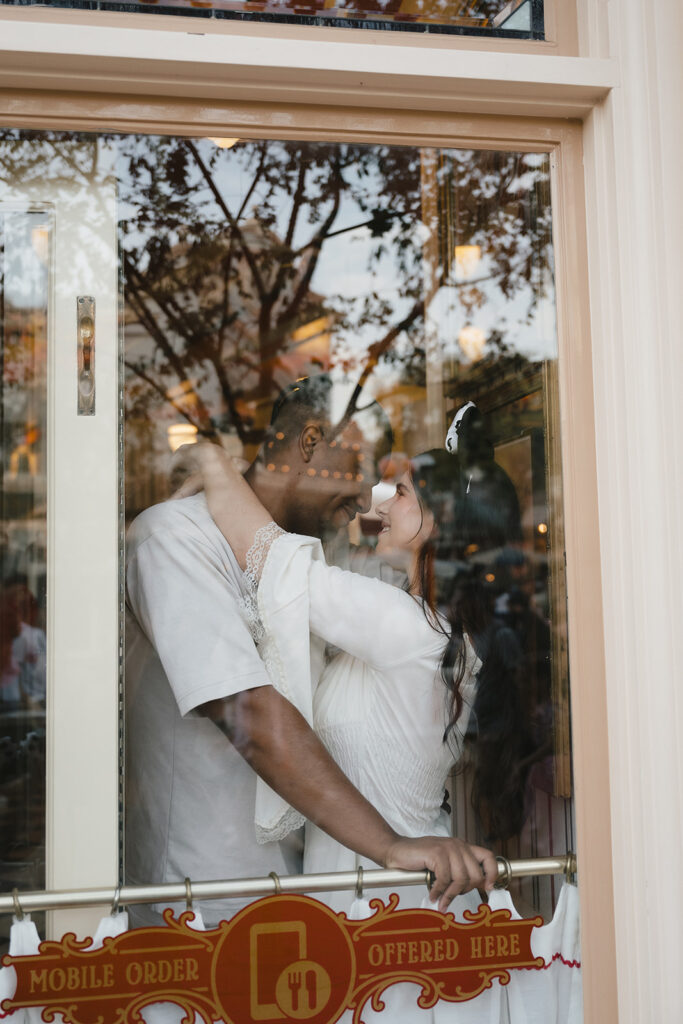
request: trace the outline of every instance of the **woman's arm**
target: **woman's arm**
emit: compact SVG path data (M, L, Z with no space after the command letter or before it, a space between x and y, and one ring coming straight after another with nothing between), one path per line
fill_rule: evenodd
M327 642L378 669L385 669L395 664L416 659L445 646L446 638L444 632L430 625L417 599L392 584L317 561L311 560L308 576L310 610L309 617L311 632ZM278 548L277 561L285 557L285 551Z
M311 631L324 640L377 667L383 667L415 656L426 649L443 642L443 637L430 626L414 598L390 584L311 559L308 575ZM216 445L203 443L196 446L196 455L210 513L231 547L242 569L248 568L247 555L253 545L257 531L273 522L271 516L226 453ZM295 549L290 546L280 550L270 583L277 590L279 573L286 573L291 558L296 555ZM177 496L196 493L198 481L192 478ZM260 575L256 572L255 586Z
M196 452L207 502L212 517L229 544L241 568L247 568L247 554L253 543L256 533L260 528L273 522L272 517L260 501L240 472L236 469L230 456L215 444L199 444Z

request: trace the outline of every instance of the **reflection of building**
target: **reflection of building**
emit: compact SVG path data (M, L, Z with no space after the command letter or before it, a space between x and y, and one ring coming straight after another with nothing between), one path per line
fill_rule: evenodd
M542 6L535 0L449 0L443 3L438 0L330 0L234 0L123 0L124 4L160 5L166 8L207 8L215 12L229 12L239 15L268 15L307 18L315 17L331 21L343 20L352 23L430 23L449 26L478 33L493 29L503 29L528 33L532 30L534 7L542 12Z
M47 472L46 417L48 320L49 310L45 274L48 255L48 234L43 215L18 209L5 213L0 202L0 365L2 369L0 396L0 661L0 888L38 888L45 884L45 712L46 682ZM6 935L5 921L0 926L0 935Z
M1 498L3 539L0 572L3 578L17 573L26 574L34 595L43 601L45 590L46 546L47 455L44 426L47 370L47 306L19 307L5 298L4 304L2 412L2 493Z

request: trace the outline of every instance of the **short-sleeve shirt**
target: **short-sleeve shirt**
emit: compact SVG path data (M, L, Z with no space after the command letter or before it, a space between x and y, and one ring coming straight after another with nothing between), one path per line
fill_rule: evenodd
M233 552L211 518L203 494L154 506L141 514L130 527L127 544L126 685L126 878L132 884L263 876L273 871L287 875L301 870L301 836L296 832L280 843L257 844L254 831L255 774L216 724L195 710L204 703L269 683L269 678L251 636L240 602L246 593L243 576ZM209 926L245 905L245 900L212 900L200 905L204 919ZM131 908L136 925L159 923L158 908Z

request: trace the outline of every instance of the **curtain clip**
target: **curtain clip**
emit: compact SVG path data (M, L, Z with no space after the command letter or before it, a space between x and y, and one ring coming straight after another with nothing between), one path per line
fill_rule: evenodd
M275 895L281 895L282 891L281 883L279 877L275 871L271 871L268 876L273 880L275 888Z
M19 921L23 920L25 916L19 900L18 890L16 887L12 890L12 894L14 906L14 914L17 920Z
M356 897L361 900L363 896L363 867L359 864L357 871L356 891Z
M509 859L501 855L499 855L495 858L498 864L499 874L498 880L494 884L494 888L508 888L509 885L512 878L512 869Z
M572 851L568 851L566 855L565 868L564 874L566 882L569 884L573 883L577 870L577 861L576 854Z
M189 877L185 877L184 882L185 882L186 898L186 911L192 911L193 907L193 899L192 894L191 881Z

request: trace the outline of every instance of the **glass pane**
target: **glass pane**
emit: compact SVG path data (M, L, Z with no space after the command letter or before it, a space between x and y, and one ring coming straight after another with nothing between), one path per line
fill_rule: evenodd
M6 133L7 181L36 173L43 188L87 189L92 205L60 203L55 218L62 239L80 218L94 228L117 207L122 323L121 380L127 571L125 650L125 878L140 884L342 870L373 865L354 794L338 792L331 758L395 831L403 835L457 836L514 859L564 853L574 847L550 168L548 153L264 140ZM6 889L44 886L45 546L46 349L52 221L47 207L2 205L3 668L1 713L7 770L0 781L1 859ZM518 882L512 892L519 912L550 917L558 899L557 879ZM206 490L170 499L182 484L192 490L199 440L211 441L224 460L205 473ZM289 536L260 544L245 505L254 497ZM200 908L209 927L246 901L206 901ZM78 250L87 266L115 249L113 234ZM98 360L98 417L117 367ZM263 715L243 695L286 694ZM156 905L132 912L135 924L161 922ZM349 909L349 893L322 896L335 910ZM419 906L423 892L403 887L402 906ZM92 607L114 603L93 584ZM112 419L111 469L117 462ZM329 753L314 745L312 727ZM310 821L325 822L334 839Z
M20 208L0 201L0 357L2 361L2 392L0 399L1 546L0 550L2 666L0 681L0 742L2 753L0 780L0 887L3 891L41 889L45 882L46 538L46 398L48 310L48 270L52 225L48 210ZM3 916L0 947L6 943L10 921Z
M204 17L222 17L290 23L316 23L347 27L388 28L455 32L461 34L508 38L544 38L543 0L94 0L87 3L88 9L109 9L189 15ZM81 0L53 0L52 6L81 7L86 6ZM1 0L5 3L41 4L43 0Z
M446 752L439 715L431 720L428 749L418 754L437 771L455 765L443 805L452 807L450 829L463 838L489 844L510 858L562 853L573 847L564 582L549 161L546 154L239 140L140 138L121 139L119 158L125 329L126 507L128 520L169 496L192 468L192 443L203 437L218 442L252 477L289 529L324 537L327 560L409 589L414 568L401 544L393 551L381 524L406 469L426 485L439 526L425 554L434 579L416 589L442 615L452 615L468 637L460 649L470 660L460 688L475 686L474 707L455 757ZM160 703L194 750L207 724L181 718L168 688L153 698L139 649L161 669L134 622L129 626L128 737L128 863L134 880L143 881L164 862L169 877L353 867L331 842L303 859L287 848L276 862L255 843L250 815L237 835L212 835L176 863L162 822L156 847L149 837L160 785L173 805L179 837L186 828L181 808L197 798L197 778L171 781L169 752L148 744ZM380 674L373 712L375 747L350 727L358 707L369 708L361 655L346 683L355 696L351 702L335 688L343 657L329 652L321 692L328 694L317 724L335 758L399 831L443 827L443 812L413 806L407 820L397 789L388 803L387 769L375 752L396 738L376 724L391 716L393 673ZM361 462L341 468L333 460L294 475L296 453L283 454L278 421L269 428L274 403L297 379L316 376L330 388L329 415L336 424L374 400L391 425L394 449L372 466L373 442L358 424ZM185 587L180 608L167 607L187 639L203 628L202 646L216 652L216 638L195 616L200 601L189 565L179 571ZM519 884L515 893L523 910L551 914L557 893L554 879L537 879ZM319 515L322 495L353 508L364 505L364 487L380 471L373 504L347 526ZM367 624L350 602L336 617L346 620L345 642L334 631L324 638L357 654ZM365 661L373 665L374 650L400 649L398 630L382 640L380 608ZM474 403L458 421L458 451L444 450L450 424L468 403ZM236 757L230 776L253 795L253 780ZM137 612L147 638L158 628L139 603ZM197 681L207 677L200 652L195 651ZM391 770L410 787L408 765ZM158 573L173 554L158 554ZM171 574L163 590L181 587ZM425 617L415 612L416 637ZM476 686L471 661L480 661ZM208 921L220 911L206 906Z

